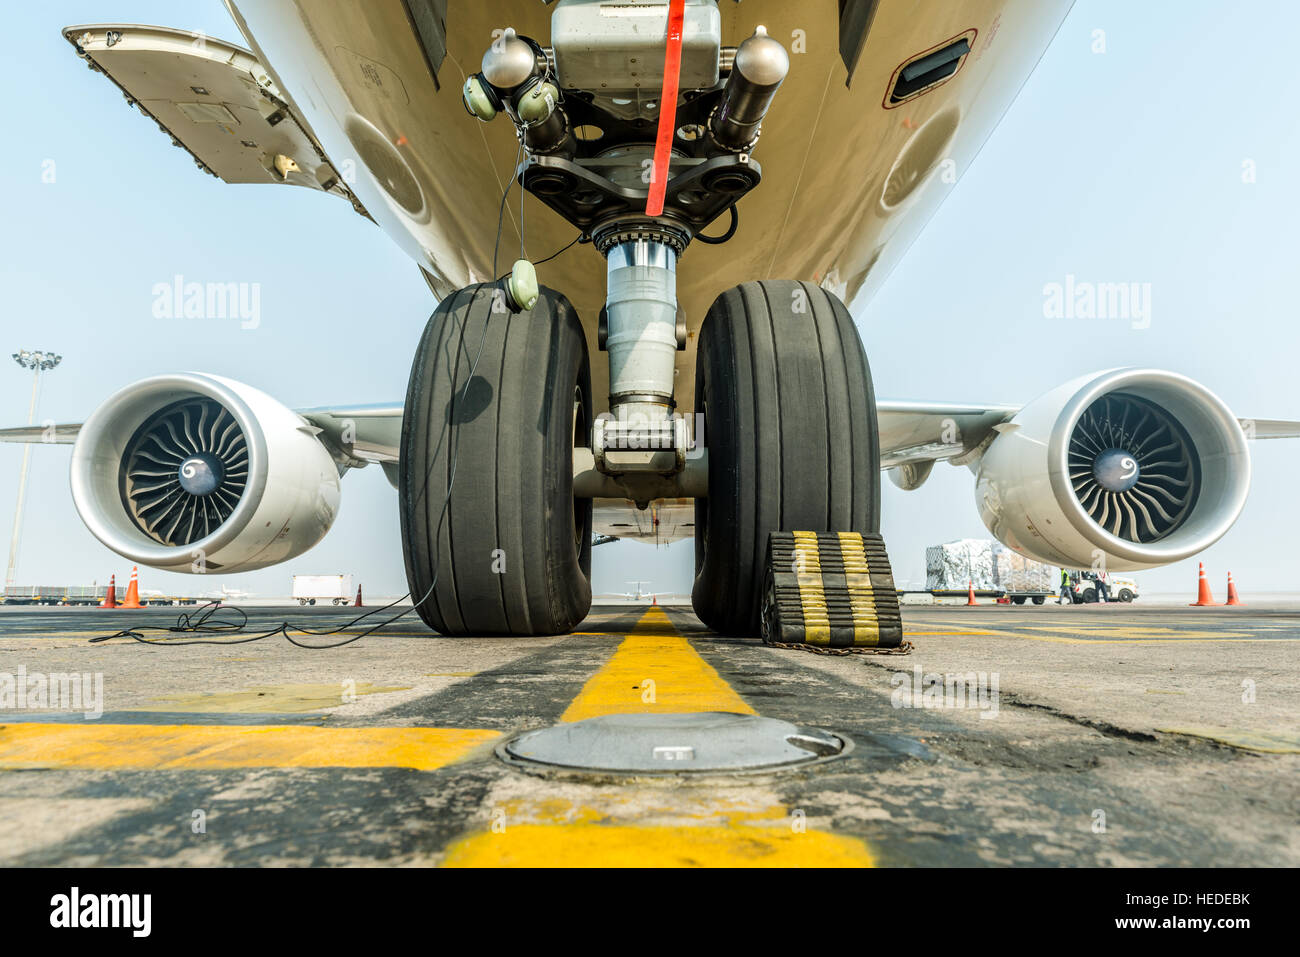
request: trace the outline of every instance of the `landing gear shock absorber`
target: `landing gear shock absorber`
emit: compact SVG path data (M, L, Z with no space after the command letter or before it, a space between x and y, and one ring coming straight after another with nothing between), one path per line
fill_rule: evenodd
M607 268L607 298L599 336L600 345L609 355L609 414L598 418L593 435L593 454L597 470L616 478L629 497L644 507L662 487L662 480L681 472L685 465L686 445L674 415L676 354L685 346L683 329L679 326L675 268L686 238L680 231L649 226L631 229L612 229L597 234L596 247L605 255Z
M611 411L650 420L664 418L673 408L674 363L677 350L676 250L667 243L646 237L617 242L606 251L607 271L607 327L605 346L609 354Z

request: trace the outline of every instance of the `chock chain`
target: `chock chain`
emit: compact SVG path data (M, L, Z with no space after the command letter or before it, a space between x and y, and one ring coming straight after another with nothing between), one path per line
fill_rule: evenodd
M788 643L764 640L764 644L769 647L790 650L800 650L822 655L838 656L853 655L907 655L913 652L913 644L909 641L904 640L897 648L884 648L864 646L831 647L800 643Z

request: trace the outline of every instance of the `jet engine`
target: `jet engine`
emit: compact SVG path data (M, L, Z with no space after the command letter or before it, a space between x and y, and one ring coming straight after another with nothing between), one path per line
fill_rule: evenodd
M169 571L201 573L249 571L292 559L316 544L332 526L339 503L339 470L332 456L307 421L256 388L213 375L187 373L149 378L126 387L105 401L82 425L72 454L71 485L76 508L88 528L104 545L133 562Z
M1248 495L1251 466L1243 428L1222 401L1203 386L1183 376L1159 370L1123 369L1089 375L1068 383L1035 400L999 429L977 466L976 502L986 526L1005 545L1031 558L1071 568L1103 566L1110 571L1141 570L1192 557L1221 538L1238 518Z

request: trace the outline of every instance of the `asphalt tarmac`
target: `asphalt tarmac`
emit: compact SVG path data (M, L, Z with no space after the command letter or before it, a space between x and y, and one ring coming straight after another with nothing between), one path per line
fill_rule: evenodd
M684 607L597 607L575 635L549 638L444 638L429 632L413 615L344 647L307 651L277 635L247 644L182 646L198 636L152 631L163 645L87 639L137 625L166 627L190 609L129 610L0 608L0 863L8 865L524 865L585 866L1300 865L1300 609L1285 606L1220 608L1125 605L1054 606L904 606L910 656L823 656L712 634ZM847 755L782 772L629 777L518 768L497 757L500 744L519 732L615 713L750 712L830 731L853 742ZM346 625L353 609L250 607L246 633L211 633L206 639L229 643L288 621L319 630ZM307 644L340 639L294 635Z

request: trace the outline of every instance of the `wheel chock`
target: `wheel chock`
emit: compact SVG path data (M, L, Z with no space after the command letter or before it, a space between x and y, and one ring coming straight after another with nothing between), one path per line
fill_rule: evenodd
M769 534L760 628L765 644L832 653L863 651L904 654L911 650L910 643L904 643L898 597L882 536L852 532L824 533L789 531Z

